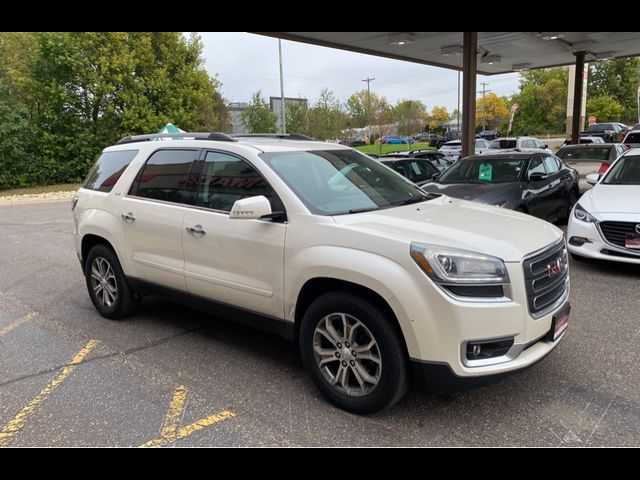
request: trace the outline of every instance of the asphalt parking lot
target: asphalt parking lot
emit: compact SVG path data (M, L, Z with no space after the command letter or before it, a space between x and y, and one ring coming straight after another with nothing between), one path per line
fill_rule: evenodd
M640 364L639 267L619 264L572 261L572 324L559 347L536 366L492 385L462 393L443 395L412 392L391 409L373 416L355 416L333 407L320 396L302 369L295 347L280 338L156 299L146 299L140 312L126 321L114 322L99 317L89 299L73 245L71 212L69 202L0 206L0 446L511 446L640 446Z

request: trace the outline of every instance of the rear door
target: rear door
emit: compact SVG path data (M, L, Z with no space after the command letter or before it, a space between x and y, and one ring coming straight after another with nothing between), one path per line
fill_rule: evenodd
M205 153L198 182L195 208L190 208L185 212L180 230L184 248L185 274L188 291L192 294L273 317L283 318L284 245L287 226L285 221L230 219L229 214L235 201L254 196L263 195L270 200L273 211L284 211L284 207L275 193L256 169L246 160L230 153L209 150Z
M547 154L543 156L543 160L548 177L549 187L549 194L551 198L549 216L553 217L561 215L566 209L566 205L568 201L568 191L566 188L566 183L571 180L566 177L564 171L560 170L560 165L557 159L552 155Z
M125 249L134 269L132 276L141 280L183 291L186 290L184 275L184 260L181 234L182 218L193 202L189 184L189 173L198 154L198 149L168 149L156 150L140 170L128 194L122 200L120 206Z
M549 216L549 212L553 209L554 200L551 191L550 182L543 161L542 155L538 154L534 154L531 158L527 171L525 199L526 205L530 214L539 218L545 219ZM532 174L541 174L545 176L542 179L533 181L530 178Z

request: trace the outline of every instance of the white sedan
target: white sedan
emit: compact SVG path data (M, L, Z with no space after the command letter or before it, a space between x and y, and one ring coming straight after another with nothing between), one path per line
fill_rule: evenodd
M628 151L616 160L606 174L600 180L597 173L587 175L587 182L594 184L593 188L585 193L575 205L568 224L568 248L574 258L583 257L629 263L640 264L640 147Z
M451 140L453 141L446 142L438 151L443 154L449 159L453 161L456 161L461 158L462 146L461 140ZM489 142L483 139L475 139L475 154L481 154L488 150L489 146Z

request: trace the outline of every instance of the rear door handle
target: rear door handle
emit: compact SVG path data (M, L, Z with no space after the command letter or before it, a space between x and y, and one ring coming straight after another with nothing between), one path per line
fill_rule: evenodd
M206 230L200 225L196 225L194 226L190 226L186 227L186 230L190 233L194 234L195 235L202 235L206 234Z
M133 213L131 212L127 212L129 213L123 214L121 215L122 219L129 222L129 221L132 222L136 219Z

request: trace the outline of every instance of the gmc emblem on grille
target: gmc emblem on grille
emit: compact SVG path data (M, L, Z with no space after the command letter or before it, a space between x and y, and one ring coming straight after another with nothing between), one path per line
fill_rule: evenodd
M564 260L561 256L554 261L550 264L547 265L547 269L548 277L551 278L555 277L558 274L562 271L564 264Z

